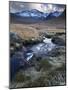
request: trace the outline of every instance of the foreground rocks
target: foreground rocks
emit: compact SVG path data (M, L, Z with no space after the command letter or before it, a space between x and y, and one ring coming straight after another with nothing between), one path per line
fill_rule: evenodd
M12 32L10 32L10 56L14 55L15 52L21 50L22 46L23 46L23 41L16 33Z
M53 43L58 45L63 46L65 45L65 43L64 39L60 38L61 37L54 36L52 39L52 41Z
M65 56L66 54L65 43L64 39L58 36L59 37L55 37L55 35L52 40L53 40L53 44L54 43L58 46L60 46L53 49L49 52L48 51L48 55L44 56L46 55L43 56L43 55L37 57L34 53L34 56L30 59L32 60L27 61L26 58L26 52L28 52L26 47L23 45L22 41L18 36L18 39L14 37L11 38L11 40L12 44L10 44L10 48L12 45L14 49L13 50L12 48L13 52L11 56L10 62L11 70L10 69L12 77L14 76L15 77L11 80L10 87L10 88L14 88L27 87L38 87L53 86L66 85L66 63ZM20 42L17 41L20 39ZM20 45L15 44L17 43ZM43 49L42 52L44 49L43 47Z

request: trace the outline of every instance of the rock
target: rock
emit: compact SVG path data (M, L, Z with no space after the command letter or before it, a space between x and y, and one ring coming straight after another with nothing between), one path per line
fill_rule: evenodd
M65 53L65 47L63 46L58 46L57 48L57 46L53 49L51 50L53 51L48 52L48 56L55 57L62 55L66 54Z
M63 39L56 36L52 38L52 42L55 44L62 46L66 45L65 44L65 41Z
M21 43L22 41L22 40L18 34L14 32L10 32L10 40L12 41Z
M23 70L27 68L29 66L30 66L29 62L27 62L24 56L24 52L17 52L11 57L10 62L10 72L11 74L10 75L11 81L13 77L14 79L15 74L21 69L23 69Z
M10 56L11 56L17 51L21 49L23 45L23 41L16 33L10 32Z

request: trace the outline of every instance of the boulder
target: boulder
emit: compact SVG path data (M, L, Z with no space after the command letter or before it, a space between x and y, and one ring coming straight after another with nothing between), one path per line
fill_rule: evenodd
M55 44L59 45L60 46L64 46L65 45L65 41L63 39L56 36L52 38L52 42Z
M25 53L23 52L16 52L10 59L10 79L12 80L18 71L21 69L23 70L30 66L30 64L27 60L26 62L26 58L24 56Z
M14 55L15 52L21 49L23 45L23 41L16 33L12 32L10 32L10 56Z

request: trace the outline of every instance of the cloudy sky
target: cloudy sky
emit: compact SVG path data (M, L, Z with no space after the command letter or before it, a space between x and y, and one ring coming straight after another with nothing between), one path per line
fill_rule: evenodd
M36 3L30 3L22 2L10 1L9 5L10 11L10 12L14 13L24 11L22 10L27 10L36 9L40 11L45 13L46 11L46 13L51 12L57 11L62 12L63 12L65 8L65 5L62 5L58 4L60 5L56 4L50 4Z

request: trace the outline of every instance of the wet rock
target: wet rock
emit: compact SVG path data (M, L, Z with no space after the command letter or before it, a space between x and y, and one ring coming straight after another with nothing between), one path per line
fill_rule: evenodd
M65 53L65 47L63 46L57 46L53 49L51 50L53 51L48 52L48 56L55 57L62 55L66 54Z
M22 69L24 70L25 69L29 66L30 66L29 62L27 62L24 56L24 52L16 52L12 57L10 60L10 69L11 73L10 71L11 75L10 73L11 77L10 75L11 81L12 79L19 70Z
M63 39L56 36L52 38L52 42L55 44L62 46L66 45L65 44L65 41Z

